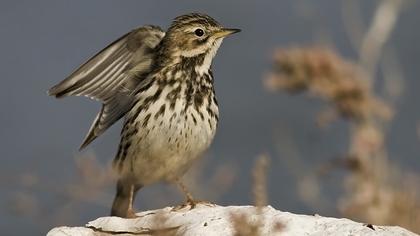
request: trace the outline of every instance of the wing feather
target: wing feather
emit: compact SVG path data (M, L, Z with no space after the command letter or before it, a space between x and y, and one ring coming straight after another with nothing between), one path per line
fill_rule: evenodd
M153 50L159 43L165 34L158 26L144 26L130 32L115 41L94 56L81 66L67 78L49 90L47 94L59 98L67 96L85 96L95 100L101 101L103 105L92 124L80 148L82 149L90 143L124 115L131 108L134 98L132 94L135 88L137 88L148 79L145 75L150 71L153 61ZM135 70L133 74L131 70Z

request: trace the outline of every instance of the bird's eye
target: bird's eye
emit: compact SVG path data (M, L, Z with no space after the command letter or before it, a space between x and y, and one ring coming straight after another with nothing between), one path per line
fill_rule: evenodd
M204 35L204 31L203 30L199 28L200 29L196 29L195 32L195 34L199 37L203 36Z

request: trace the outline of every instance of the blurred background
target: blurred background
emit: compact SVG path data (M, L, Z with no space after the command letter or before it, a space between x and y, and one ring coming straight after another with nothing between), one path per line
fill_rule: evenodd
M257 158L262 155L270 159L266 174L268 204L282 211L349 218L375 224L398 224L420 233L419 181L420 163L420 128L419 89L420 33L418 29L420 4L417 0L336 0L205 1L72 0L18 1L4 0L0 4L1 129L0 136L0 227L6 235L44 234L53 227L62 225L75 226L109 213L115 186L109 166L118 146L121 123L116 124L83 152L78 152L78 148L100 107L99 103L79 97L57 100L45 94L48 89L65 78L77 67L109 43L132 29L144 24L155 24L166 28L175 16L194 11L207 13L227 27L241 28L243 32L225 40L213 63L213 69L221 116L216 138L205 157L184 177L195 196L222 205L254 204L255 184L251 173ZM175 187L162 184L143 188L137 197L136 206L139 210L152 209L180 204L184 199Z

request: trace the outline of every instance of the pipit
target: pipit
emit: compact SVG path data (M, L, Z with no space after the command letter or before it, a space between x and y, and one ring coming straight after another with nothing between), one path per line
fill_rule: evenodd
M193 205L193 199L179 180L191 165L208 148L214 137L219 117L218 106L213 85L213 75L211 69L212 60L225 37L241 30L222 27L216 20L205 14L192 13L176 17L166 32L157 26L148 25L133 30L112 43L89 60L63 81L49 90L48 94L58 98L69 96L85 96L102 102L102 108L96 117L81 147L83 149L118 120L124 116L124 121L119 148L112 165L118 174L116 195L112 206L111 215L123 217L134 217L134 212L132 207L136 192L142 187L161 181L178 182L185 191L188 201Z

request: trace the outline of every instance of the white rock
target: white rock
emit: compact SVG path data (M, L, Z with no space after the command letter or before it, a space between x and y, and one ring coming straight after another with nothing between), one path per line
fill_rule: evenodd
M252 206L231 206L225 207L214 205L205 205L201 204L192 210L187 207L175 210L173 207L136 213L139 217L135 219L125 219L117 217L102 217L90 222L84 227L60 227L52 229L47 236L79 235L84 236L116 234L121 235L128 235L139 234L144 235L151 234L155 232L169 232L173 235L198 236L201 235L234 235L236 229L233 222L245 229L251 225L260 222L260 230L261 235L314 236L346 235L347 236L369 236L378 235L385 236L389 235L408 236L418 235L400 227L392 226L384 226L368 225L344 219L316 216L300 215L278 211L270 206L262 208L259 212L257 208Z

